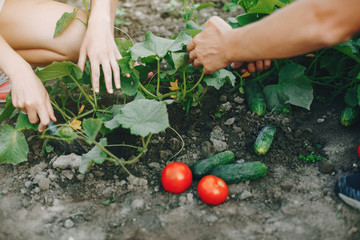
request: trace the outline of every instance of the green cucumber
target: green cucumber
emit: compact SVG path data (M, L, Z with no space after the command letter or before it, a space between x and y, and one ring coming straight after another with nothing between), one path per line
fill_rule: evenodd
M195 179L199 179L206 175L216 166L230 163L234 161L234 153L230 151L226 151L219 153L202 160L199 161L193 164L190 168Z
M349 126L353 124L358 120L359 116L359 108L357 107L346 106L344 110L342 112L340 117L340 121L343 126Z
M255 113L259 116L263 116L266 112L266 104L264 95L260 86L257 82L253 81L248 81L244 86L245 93L248 105L251 111L251 112Z
M267 167L264 163L257 161L253 161L255 162L247 162L222 165L215 167L210 173L210 174L218 177L224 180L227 184L238 183L242 181L252 180L260 178L264 176L267 172Z
M254 146L254 151L259 155L265 155L268 151L275 137L276 133L276 127L270 124L262 128L255 141Z

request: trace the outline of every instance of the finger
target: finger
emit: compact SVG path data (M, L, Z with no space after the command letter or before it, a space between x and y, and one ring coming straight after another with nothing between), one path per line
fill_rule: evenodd
M120 77L120 69L118 64L116 60L114 60L111 62L111 66L113 74L115 86L118 90L119 89L121 88Z
M195 47L194 41L192 39L188 44L186 48L187 53L188 52L191 52Z
M255 63L253 62L248 63L248 64L247 68L248 66L248 71L251 73L255 73L256 71Z
M189 58L190 62L193 62L197 57L195 51L191 51L189 54Z
M40 110L39 109L38 115L40 119L40 124L39 122L38 130L39 132L43 132L46 128L49 125L50 121L49 115L45 108Z
M93 61L89 61L91 62L91 68L92 84L93 88L96 93L99 93L99 85L100 71L100 67L98 63Z
M78 64L77 64L81 70L83 72L85 68L85 65L87 57L85 53L83 52L85 51L80 51L78 62Z
M240 68L242 66L243 62L234 62L231 64L231 68L234 69Z
M112 80L112 74L111 69L109 64L108 63L106 64L102 64L102 67L104 75L105 85L107 90L109 94L112 94L113 93Z
M263 61L262 60L256 61L255 65L256 63L256 69L258 72L262 72L264 68L263 69L264 65L263 67Z
M192 64L194 68L195 67L198 67L202 65L200 61L197 59L195 59Z
M38 122L39 121L37 113L35 110L27 110L27 112L28 118L30 123L34 124Z
M266 70L270 68L271 64L271 60L267 59L265 60L264 61L264 69Z
M57 120L55 116L54 111L50 102L51 101L47 101L46 103L46 107L49 114L50 118L53 122L56 122Z

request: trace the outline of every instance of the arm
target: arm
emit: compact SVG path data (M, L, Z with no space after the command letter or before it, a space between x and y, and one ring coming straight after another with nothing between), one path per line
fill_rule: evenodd
M40 120L38 129L41 133L50 122L50 119L55 122L56 120L51 104L49 96L45 88L40 79L36 76L31 67L26 61L11 48L0 34L0 50L1 54L0 63L0 67L8 76L11 80L12 87L11 92L13 106L28 114L29 121L34 124Z
M273 59L290 57L305 53L325 47L331 46L347 40L355 33L360 30L360 2L357 0L346 0L342 1L334 0L299 0L281 9L262 20L238 29L233 29L225 22L217 17L211 18L205 25L204 31L196 36L188 45L187 49L190 53L190 61L193 61L194 66L204 65L204 72L209 73L213 72L226 66L232 62L250 62L265 59Z
M84 71L86 59L89 58L91 65L93 87L95 92L99 92L100 64L102 67L105 79L105 83L108 93L113 93L112 84L112 75L114 78L115 88L120 89L120 70L116 60L123 58L122 57L117 48L114 40L113 27L116 8L118 0L91 0L91 11L88 26L80 51L78 63L79 67Z

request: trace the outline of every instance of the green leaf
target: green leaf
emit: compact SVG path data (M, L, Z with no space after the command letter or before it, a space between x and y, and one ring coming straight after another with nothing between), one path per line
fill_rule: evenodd
M82 155L82 160L79 168L79 172L82 174L85 174L94 163L98 164L102 164L105 161L107 154L101 150L98 146L93 147L88 153ZM107 145L107 139L105 138L101 138L99 144L104 147L108 146Z
M32 129L36 131L37 131L39 123L33 124L30 123L27 115L22 113L21 112L18 116L15 129L17 130Z
M121 89L123 93L127 95L132 96L136 95L137 91L138 91L139 81L139 75L138 71L134 70L130 73L130 77L122 77L121 80Z
M360 107L360 85L358 85L357 90L357 94L358 104Z
M172 52L182 50L183 46L187 44L191 40L191 36L187 35L185 32L181 32L175 40L158 37L148 31L145 35L145 42L135 44L131 49L131 56L134 61L138 60L138 58L155 57L160 58L164 58L166 54L170 51Z
M9 119L11 118L14 111L15 111L15 107L12 105L12 101L10 100L11 101L7 101L5 105L5 109L1 112L0 117L0 125L5 119Z
M1 144L0 145L0 164L4 163L17 164L22 162L27 161L27 156L29 149L27 142L23 133L14 129L12 126L6 124L1 128L0 135Z
M273 0L260 0L256 1L252 0L242 0L242 2L246 2L246 4L241 4L247 13L261 13L270 14L275 10L284 6L287 4L287 1Z
M80 9L74 9L73 12L65 12L57 22L56 24L55 31L53 36L54 38L60 35L65 29L76 17L76 15L79 10Z
M247 13L237 16L236 19L237 27L241 27L253 22L257 21L268 15L269 14L263 13Z
M349 88L345 94L344 98L344 102L348 105L352 107L354 107L358 106L358 99L356 90L351 88L350 90Z
M231 85L234 86L235 86L235 82L236 78L234 74L230 71L223 69L220 70L215 72L210 76L208 75L204 77L204 81L208 86L212 86L216 88L218 90L226 83L224 82L230 81Z
M339 44L333 47L335 49L345 54L356 61L356 62L360 63L359 50L359 45L354 40L350 40L344 43Z
M102 119L101 119L87 118L89 119L85 119L82 124L82 128L83 128L87 137L87 142L90 144L92 144L94 140L95 142L96 137L100 130L102 125Z
M121 75L126 75L124 74L128 73L132 72L132 68L133 66L132 61L130 57L131 56L126 56L128 57L124 57L121 59L117 60L118 64L120 68Z
M140 100L135 100L129 103L124 106L121 112L116 118L122 126L124 128L129 129L132 134L144 137L148 136L150 134L155 134L165 130L169 125L168 115L165 102L154 101L156 100L138 99Z
M121 109L125 106L123 105L114 105L111 110L113 118L111 120L104 122L105 127L111 130L115 129L119 127L120 127L120 123L116 120L116 116L120 113ZM136 96L137 97L139 94L136 95Z
M132 42L123 38L116 38L115 41L115 43L119 51L123 58L124 57L126 56L129 49L133 46Z
M187 53L181 53L183 52L175 53L176 52L172 53L172 59L174 63L175 69L178 71L182 72L186 71L186 70L189 65L187 61L188 59L189 54Z
M66 61L62 61L64 62L54 62L51 64L42 69L38 68L35 71L36 74L43 82L51 80L56 79L74 74L75 78L77 79L81 79L83 74L81 70L77 65L72 62Z
M202 10L203 9L211 7L215 7L217 5L215 4L210 2L208 3L202 3L197 5L195 9L198 11Z
M310 110L310 106L313 100L313 89L310 80L303 74L306 68L300 65L296 64L289 64L284 66L280 69L279 76L279 80L277 85L269 85L264 88L264 94L268 103L272 103L270 109L274 108L275 103L279 103L277 107L283 108L283 105L287 103L297 106L305 108Z
M266 99L266 104L268 109L273 112L280 112L283 110L282 109L286 108L286 104L285 103L288 99L285 95L284 96L280 90L279 92L279 89L277 85L269 85L264 88L263 92Z

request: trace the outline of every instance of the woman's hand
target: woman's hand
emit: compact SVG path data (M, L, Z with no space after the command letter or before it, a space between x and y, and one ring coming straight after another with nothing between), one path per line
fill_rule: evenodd
M44 131L47 126L50 122L50 118L54 123L56 120L51 103L50 98L41 80L37 77L33 71L30 66L24 69L20 69L17 73L10 76L12 86L11 93L12 103L14 107L20 109L22 112L27 114L29 119L30 123L34 124L40 121L38 128L39 133L40 132Z
M232 27L219 17L212 17L205 23L204 30L193 38L188 44L186 49L189 53L189 63L192 63L194 67L204 66L203 70L205 74L210 74L229 65L232 61L226 55L227 49L235 47L233 46L228 46L224 40L228 37L226 36L232 31Z
M99 91L100 65L104 74L106 88L109 94L113 94L112 79L113 76L115 86L118 90L121 86L120 81L120 70L117 61L122 58L122 57L115 43L113 33L113 26L111 25L110 14L105 14L100 5L100 9L94 8L91 13L88 26L79 54L78 66L84 71L86 59L89 58L91 67L92 83L94 91L98 93Z

